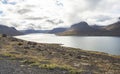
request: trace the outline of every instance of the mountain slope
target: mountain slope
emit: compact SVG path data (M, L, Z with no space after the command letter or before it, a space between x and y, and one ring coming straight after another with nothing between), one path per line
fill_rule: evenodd
M85 36L120 36L120 21L117 22L112 24L111 24L105 27L98 26L94 25L96 26L90 26L85 22L81 22L77 24L72 25L67 31L57 34L60 35L72 35Z
M67 28L55 28L51 30L47 33L58 33L63 32L67 30Z
M120 32L120 21L117 22L112 24L106 27L105 29L110 30L108 31L113 31Z
M76 24L75 24L70 27L67 31L57 34L60 35L74 35L87 36L92 36L97 35L95 36L100 35L104 35L103 32L105 32L105 30L101 30L96 28L94 28L90 26L85 22L81 22ZM106 32L107 32L108 31L106 31Z
M104 28L110 32L110 35L115 36L120 36L120 21L116 22L107 26L107 27Z
M48 33L50 31L48 30L36 30L32 29L29 29L25 30L21 30L19 31L25 34L38 33Z
M13 27L9 27L2 25L0 25L0 34L4 34L12 36L21 35L22 33L18 31L14 28Z
M90 27L102 30L106 30L103 28L106 26L95 25L93 25Z

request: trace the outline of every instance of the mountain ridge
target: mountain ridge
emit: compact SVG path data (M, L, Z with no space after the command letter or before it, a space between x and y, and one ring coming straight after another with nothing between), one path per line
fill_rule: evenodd
M11 36L21 35L24 34L20 32L15 29L14 27L10 27L0 24L0 34L5 34Z
M87 22L84 21L76 24L73 24L68 30L57 34L58 35L66 35L64 36L71 35L84 36L120 36L120 32L119 34L120 30L120 21L117 22L109 25L105 27L93 26L88 25ZM112 30L111 28L112 26Z
M51 34L63 32L67 30L67 28L61 27L58 28L54 28L47 33L51 33Z

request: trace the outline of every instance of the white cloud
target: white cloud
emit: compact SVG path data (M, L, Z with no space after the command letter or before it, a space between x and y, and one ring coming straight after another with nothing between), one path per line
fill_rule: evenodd
M70 8L67 15L68 17L69 22L72 23L78 22L82 20L84 21L89 20L88 22L91 23L96 23L100 24L98 20L104 19L107 21L111 21L111 19L113 19L114 19L120 16L120 9L119 11L120 7L120 1L118 0L73 0L68 2L70 2L71 3L66 6L66 9L69 8ZM105 17L102 16L106 16L106 18L111 17L111 18L106 20ZM102 24L105 22L105 21L102 22L101 20ZM72 7L69 7L70 6Z
M39 29L50 29L54 27L61 26L69 26L74 23L76 23L82 21L86 21L90 24L97 24L104 25L112 23L118 20L115 19L120 16L120 1L118 0L70 0L72 1L68 0L0 0L0 13L1 11L0 18L0 23L10 26L13 26L17 28L18 29L26 29L30 28ZM65 22L60 23L59 24L60 20L62 20ZM5 1L7 1L6 3L2 3ZM51 21L48 21L49 20Z

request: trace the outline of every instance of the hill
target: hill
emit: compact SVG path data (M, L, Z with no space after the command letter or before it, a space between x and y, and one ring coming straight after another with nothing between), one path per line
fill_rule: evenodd
M99 28L94 28L90 26L85 22L82 22L75 24L70 27L67 31L60 33L57 34L60 35L73 35L86 36L95 36L93 35L98 36L100 35L101 36L105 35L102 33L105 32L103 33L108 32L106 30L98 29Z
M55 28L51 30L47 33L49 33L53 34L63 32L67 30L67 28Z
M36 30L32 29L29 29L25 30L21 30L19 31L25 34L38 33L48 33L50 31L48 30Z
M116 22L112 24L108 25L110 26L105 27L105 29L111 31L116 32L120 32L120 21L119 21L117 22Z
M24 34L18 31L13 27L9 27L2 25L0 25L0 34L4 34L12 36L20 35Z
M91 25L91 27L96 29L105 30L104 27L106 26L95 25Z
M56 34L59 35L66 35L64 36L70 35L85 36L120 36L120 21L109 25L105 27L106 26L101 26L93 25L95 26L90 26L85 22L81 22L73 25L67 30L63 32Z

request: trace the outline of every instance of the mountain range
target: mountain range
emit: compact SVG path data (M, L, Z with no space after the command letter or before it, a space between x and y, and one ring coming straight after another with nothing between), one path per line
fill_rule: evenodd
M67 30L67 28L61 27L59 28L55 28L49 31L48 33L52 33L51 34L63 32Z
M84 21L81 22L73 25L69 28L69 29L63 32L56 34L59 35L63 35L67 36L71 35L84 36L120 36L120 21L114 23L107 26L102 26L94 25L92 26L88 25L88 23Z
M25 30L21 30L19 31L25 34L38 33L47 33L51 30L36 30L32 29L29 29Z
M32 29L22 30L19 31L25 34L38 33L47 33L54 34L63 32L67 30L67 28L61 27L57 28L53 28L52 30L36 30Z
M4 34L12 36L20 35L24 34L37 33L47 33L59 35L70 36L70 35L81 36L120 36L120 21L118 21L114 23L107 26L92 25L92 26L87 23L88 22L83 21L82 22L75 24L74 24L69 28L60 27L52 29L53 30L31 30L33 29L19 31L17 30L13 27L9 27L2 25L0 25L0 34Z

